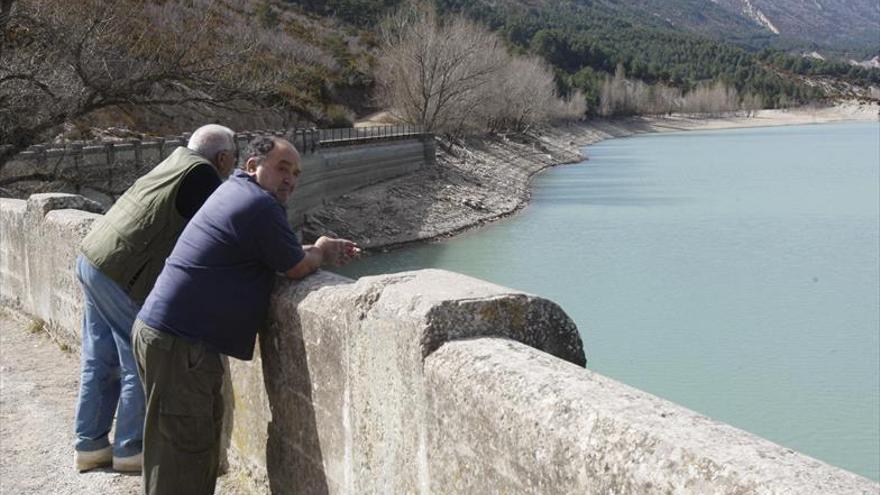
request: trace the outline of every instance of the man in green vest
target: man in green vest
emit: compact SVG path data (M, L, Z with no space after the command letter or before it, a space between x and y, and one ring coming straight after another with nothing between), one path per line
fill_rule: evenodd
M186 147L178 147L163 161L133 184L101 219L96 220L81 246L81 254L77 260L76 273L83 289L85 308L83 323L81 361L81 383L75 417L75 466L80 472L99 467L112 466L116 471L139 472L142 465L142 445L145 399L131 345L131 330L135 317L154 284L180 233L207 198L236 167L237 153L233 130L212 124L196 129ZM112 446L108 438L116 412L116 429Z

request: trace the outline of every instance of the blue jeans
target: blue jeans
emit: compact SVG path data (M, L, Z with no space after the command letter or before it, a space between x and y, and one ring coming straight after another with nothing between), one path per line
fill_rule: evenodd
M76 451L93 451L105 448L110 444L108 439L115 412L117 421L112 454L117 457L126 457L140 453L142 449L145 397L137 372L137 367L131 344L131 330L139 308L118 285L93 266L87 259L80 255L77 260L76 273L84 293L85 305L82 333L81 372L81 382L75 418Z

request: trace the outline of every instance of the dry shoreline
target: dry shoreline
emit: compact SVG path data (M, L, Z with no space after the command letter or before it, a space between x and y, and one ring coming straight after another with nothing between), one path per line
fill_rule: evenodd
M412 244L447 238L514 214L529 203L532 177L546 168L563 164L578 163L588 158L581 153L584 147L611 138L653 133L791 125L817 124L850 121L877 121L878 104L843 103L830 107L759 111L756 115L703 118L676 115L668 117L643 117L597 120L566 126L545 128L525 135L472 139L460 142L439 141L436 166L354 191L308 212L303 230L306 241L320 234L334 235L355 240L369 252L384 251Z

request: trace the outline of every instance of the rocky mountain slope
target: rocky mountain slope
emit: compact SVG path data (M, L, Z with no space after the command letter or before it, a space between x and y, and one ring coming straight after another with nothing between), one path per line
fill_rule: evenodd
M578 0L580 4L598 6L646 24L660 22L669 28L698 33L720 39L742 43L758 48L767 46L817 48L831 53L873 55L880 53L880 3L875 0L597 0Z
M876 49L880 49L880 4L875 0L712 0L712 2L741 17L749 20L756 26L766 31L785 37L800 39L821 46L855 47L860 46L872 46Z
M589 11L598 24L621 23L645 29L664 30L682 33L692 33L718 40L735 43L753 50L767 48L780 49L795 53L809 53L816 50L835 59L864 61L880 54L880 3L876 0L577 0L566 2L556 2L547 0L475 0L468 2L457 0L434 0L441 5L446 5L453 10L468 10L480 17L490 11L516 11L538 15L543 12L563 9Z

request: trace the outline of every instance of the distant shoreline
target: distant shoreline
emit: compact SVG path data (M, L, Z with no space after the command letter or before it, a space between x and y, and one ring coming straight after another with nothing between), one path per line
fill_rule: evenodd
M737 115L714 117L696 117L683 115L634 117L618 121L615 126L619 130L613 135L607 135L605 126L589 122L575 126L582 127L585 141L581 146L586 146L611 137L623 137L640 134L702 130L710 130L819 124L855 121L877 121L879 105L844 103L828 107L812 108L804 107L781 110L771 109L758 111L752 116ZM551 130L550 137L554 134Z
M830 107L758 111L753 117L731 116L700 118L677 115L662 117L640 117L605 119L542 129L524 136L498 136L453 143L439 142L436 166L352 192L308 212L304 232L306 238L327 232L357 241L369 251L383 251L451 237L512 215L527 205L530 199L532 178L546 168L585 161L584 148L606 139L654 133L816 124L852 121L877 121L878 106L874 104L843 103Z

